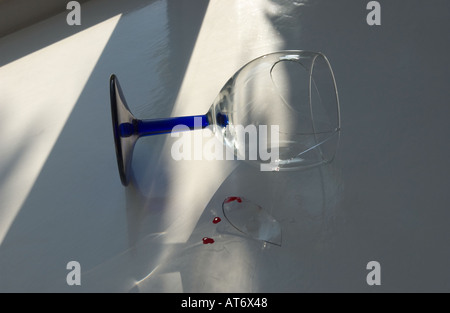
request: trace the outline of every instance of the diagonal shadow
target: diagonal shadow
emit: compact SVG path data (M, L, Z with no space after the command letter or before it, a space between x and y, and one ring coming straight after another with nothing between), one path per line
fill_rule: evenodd
M108 8L100 10L96 9L96 14L84 14L93 7L102 6L102 1L90 0L78 1L81 5L81 25L73 26L66 25L66 15L70 11L66 7L67 2L55 3L48 3L41 7L39 1L32 3L27 3L23 1L5 1L2 5L3 10L0 14L0 18L5 17L1 38L6 44L2 46L2 53L0 61L0 67L57 42L63 39L85 30L101 22L118 14L122 14L146 5L152 1L146 0L147 1L131 0L126 2L114 0L110 1ZM27 20L21 23L20 18L14 19L15 14L20 14L24 16L28 16ZM58 27L47 27L50 25L58 24ZM36 36L36 31L41 34ZM61 12L67 12L67 13L57 14Z
M0 290L11 291L60 291L66 287L66 263L74 259L81 263L84 272L106 263L109 258L129 249L138 239L148 235L149 231L157 233L160 229L161 210L165 207L165 198L160 198L144 206L133 191L124 192L117 173L110 119L108 81L110 73L116 73L127 91L130 107L138 115L156 117L170 114L183 77L208 4L206 0L193 3L186 1L147 1L145 6L132 3L118 6L119 11L125 12L118 22L108 42L27 198L12 224L0 248ZM138 275L131 268L127 275L118 275L116 280L97 281L89 287L98 290L123 290L124 280ZM149 140L142 145L152 148L141 154L137 150L135 157L137 164L148 162L157 155L163 143L160 139ZM156 245L148 250L151 257L156 257L160 251ZM160 172L157 179L165 182L164 172ZM151 260L146 264L141 264L146 270L152 265ZM116 7L110 14L117 13ZM150 229L142 228L150 225Z

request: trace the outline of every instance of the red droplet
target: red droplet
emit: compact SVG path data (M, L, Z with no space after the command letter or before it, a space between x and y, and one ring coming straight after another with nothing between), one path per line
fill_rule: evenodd
M214 243L214 239L207 237L205 237L201 240L203 240L203 244L210 244Z
M240 204L242 201L243 200L239 197L228 197L225 201L225 203L228 203L234 201L238 201Z
M216 217L213 219L213 223L216 224L220 222L221 222L221 218L220 217Z

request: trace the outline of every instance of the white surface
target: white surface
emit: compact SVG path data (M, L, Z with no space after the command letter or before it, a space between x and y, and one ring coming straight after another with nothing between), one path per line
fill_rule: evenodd
M65 25L65 13L1 39L0 98L0 233L0 291L21 291L70 292L89 291L140 292L385 291L449 290L448 220L449 150L446 144L450 132L447 83L450 66L444 61L450 50L443 38L449 25L449 5L444 0L426 8L418 1L382 3L382 27L367 27L365 6L359 1L189 1L154 1L122 3L100 0L82 6L82 30ZM150 118L205 113L226 80L242 65L259 55L281 49L321 50L328 56L335 72L342 106L342 142L337 159L329 166L289 174L257 172L237 162L195 161L176 162L169 156L173 137L159 136L139 140L133 162L137 183L126 190L121 186L116 166L110 118L108 80L110 73L117 74L132 111L139 117ZM212 225L212 218L221 216L221 204L225 197L240 194L265 207L280 221L284 235L281 248L242 236L224 221ZM374 260L382 264L382 286L370 287L366 284L367 262ZM66 264L74 259L82 265L81 286L66 285ZM214 245L202 245L202 237L214 237Z

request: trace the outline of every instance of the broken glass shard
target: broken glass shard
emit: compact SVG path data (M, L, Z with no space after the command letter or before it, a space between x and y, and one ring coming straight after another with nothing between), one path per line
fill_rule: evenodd
M281 227L278 221L260 206L242 197L227 197L222 204L223 214L233 227L234 227L241 232L255 239L281 246Z

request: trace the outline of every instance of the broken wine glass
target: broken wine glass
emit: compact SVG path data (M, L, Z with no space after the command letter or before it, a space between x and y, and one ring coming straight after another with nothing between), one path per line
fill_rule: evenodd
M135 144L139 137L170 133L174 131L185 130L203 129L210 126L214 133L240 160L259 165L262 171L274 171L297 170L319 165L333 160L339 142L340 126L340 111L336 83L329 61L322 53L298 50L287 50L264 55L253 60L242 67L226 82L206 114L147 120L137 119L131 112L126 102L117 77L113 74L110 79L110 91L112 122L117 161L121 182L125 187L129 184L132 171L132 157ZM277 234L278 228L277 223L267 223L270 218L257 208L261 208L248 200L226 202L225 199L223 209L230 223L237 228L247 227L246 234L277 244L282 239ZM255 215L255 220L249 223L252 211ZM259 227L255 223L262 223Z

